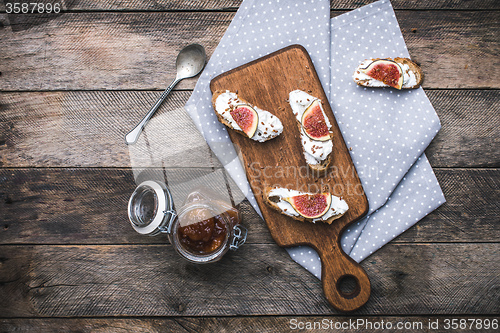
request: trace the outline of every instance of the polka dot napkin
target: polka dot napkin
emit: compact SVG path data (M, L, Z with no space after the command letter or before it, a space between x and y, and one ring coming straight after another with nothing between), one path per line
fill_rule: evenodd
M216 121L211 105L210 80L221 73L291 44L301 44L307 49L315 66L347 145L352 149L351 154L368 198L370 208L368 216L350 227L342 237L342 248L355 260L359 262L410 227L445 201L437 180L423 152L440 128L439 119L422 89L403 91L382 88L376 89L359 87L352 80L353 71L361 61L369 58L409 56L393 10L389 0L382 0L334 18L330 20L329 1L324 0L304 1L274 1L244 0L202 75L186 107L195 124L245 195L259 212L240 163L233 148L228 149L230 142L225 128ZM293 259L319 278L321 274L321 265L318 255L312 248L301 246L287 250Z
M329 1L323 0L244 0L209 61L205 69L198 80L193 93L186 105L187 111L213 151L236 183L255 209L260 214L259 209L251 191L246 176L224 126L220 124L215 115L211 103L212 95L209 86L211 79L222 73L290 45L295 44L301 44L307 49L326 93L329 94L330 82L330 6Z

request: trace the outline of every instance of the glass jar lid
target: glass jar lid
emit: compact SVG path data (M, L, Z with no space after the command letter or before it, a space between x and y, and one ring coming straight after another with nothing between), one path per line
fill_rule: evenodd
M173 206L173 201L170 192L164 183L148 180L139 184L129 199L128 208L128 216L133 228L141 234L154 236L163 231L170 233L171 226L176 216Z

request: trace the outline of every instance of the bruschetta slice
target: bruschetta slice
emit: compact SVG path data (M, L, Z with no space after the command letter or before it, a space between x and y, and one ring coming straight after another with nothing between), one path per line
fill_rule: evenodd
M216 116L221 123L240 134L259 142L264 142L274 138L281 134L283 130L283 126L279 118L268 111L266 111L240 98L235 92L225 91L217 91L213 94L212 103Z
M349 207L345 200L327 192L323 193L309 193L278 187L269 187L264 190L263 195L264 202L269 206L283 214L300 221L307 222L322 222L330 224L335 220L343 216L347 211Z
M372 59L364 60L356 69L353 75L353 79L358 85L368 87L392 87L399 90L404 89L413 89L419 87L423 81L423 73L418 65L407 58L398 58Z
M332 152L333 146L331 130L331 124L323 109L321 100L312 96L305 92L300 90L295 90L289 93L289 102L296 119L297 126L300 133L300 139L305 160L310 169L320 175L326 174L327 169L331 162Z

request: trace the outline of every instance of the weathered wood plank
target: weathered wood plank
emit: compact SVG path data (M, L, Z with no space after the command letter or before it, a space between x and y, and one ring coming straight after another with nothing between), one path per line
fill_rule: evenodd
M396 12L396 14L412 59L420 64L425 75L423 87L456 88L466 88L472 86L479 88L499 88L500 84L489 78L490 74L500 74L498 55L500 51L499 35L500 31L500 15L496 12L491 12L487 15L483 12L455 12L425 11L416 13L411 11ZM485 23L489 28L476 30L476 26L482 26L482 19L491 20L491 24ZM489 69L492 64L497 69ZM445 51L442 55L438 50Z
M394 241L407 242L466 242L476 240L497 242L500 237L500 231L497 224L500 219L500 170L496 169L481 170L467 169L435 169L434 171L441 186L447 202ZM484 233L492 232L493 237L484 237ZM482 212L487 214L482 216Z
M101 332L144 332L153 333L176 332L208 333L217 332L226 332L243 333L248 332L271 333L281 333L299 330L315 333L334 331L341 331L347 333L354 333L363 330L374 330L378 327L384 327L388 333L387 327L392 327L394 332L399 328L409 333L420 333L424 332L441 333L449 332L449 329L445 329L446 319L456 319L460 324L460 319L470 319L464 329L459 328L452 332L463 333L470 332L477 327L484 327L485 322L490 328L495 317L478 315L468 316L447 315L443 316L414 316L409 314L405 316L349 316L296 316L292 317L274 316L239 317L195 317L173 318L79 318L32 318L0 319L0 330L7 332L35 332L39 333L78 332L84 333ZM437 323L438 329L432 328Z
M500 105L500 90L436 90L426 92L440 119L442 126L440 131L425 152L430 160L431 165L439 167L500 167L500 119L499 115Z
M152 245L118 246L1 246L0 287L0 317L48 317L115 316L175 316L280 315L322 315L335 313L323 296L320 281L292 261L284 250L274 245L247 245L223 258L220 262L208 265L195 265L182 261L169 245ZM499 244L393 244L387 246L362 263L372 282L372 296L366 305L358 311L356 315L409 314L498 314L498 298Z
M139 235L130 227L126 210L128 200L135 187L131 169L0 169L0 244L164 244L168 242L166 236L148 237ZM498 225L500 206L500 173L498 169L464 169L460 170L446 169L436 169L436 174L448 202L395 240L400 243L415 242L496 242L500 237ZM244 225L249 229L248 243L261 244L274 244L265 224L245 200L241 205ZM170 178L192 175L196 176L208 170L185 170L169 171Z
M30 25L28 15L23 19L28 22L11 26L5 13L0 15L0 21L5 27L0 30L0 39L5 43L0 58L2 77L0 89L4 91L27 90L53 90L132 89L149 90L164 89L175 76L174 59L183 45L178 41L196 42L205 46L210 56L234 16L234 12L162 12L140 13L90 13L66 13L38 25ZM500 48L497 37L500 33L498 14L494 11L398 11L397 16L411 55L421 65L426 76L424 83L424 88L500 88L498 58ZM180 83L179 88L193 88L197 79L190 79ZM332 12L336 16L342 12Z
M15 95L3 94L0 107L0 166L16 165L55 166L123 166L128 167L151 166L161 166L161 160L169 159L164 166L209 167L218 165L206 143L183 108L189 94L188 92L176 92L169 96L151 121L137 144L129 146L125 144L125 134L138 123L160 96L160 92L50 92Z
M124 143L124 135L135 126L159 96L160 92L138 92L134 91L112 92L93 91L89 92L58 92L0 93L0 166L7 167L125 167L136 166L138 155L146 156L139 146L127 147ZM428 90L427 94L441 119L442 129L426 152L433 167L500 167L499 139L500 135L500 119L497 115L500 104L500 90ZM178 112L176 119L177 123L192 131L193 135L189 143L199 148L191 154L175 155L184 162L181 166L215 166L219 163L207 156L208 152L203 150L202 138L194 138L196 130L188 125L189 119L181 110L192 92L178 91L171 94L153 119L164 132L173 124L171 110ZM179 139L163 146L164 150L176 143L180 146ZM172 151L158 151L154 150L157 154L172 155ZM155 130L152 122L146 129Z
M68 0L63 0L63 8L67 11L123 11L127 10L140 11L164 11L187 10L197 11L204 10L237 10L240 6L243 0L201 0L197 1L171 0L154 0L140 1L136 0L104 1L78 0L80 1ZM472 0L467 1L453 0L418 1L408 0L395 0L391 1L394 8L399 9L466 9L475 10L486 9L491 10L496 9L500 9L498 2L493 0ZM376 1L377 0L330 0L330 6L332 10L345 10L358 8ZM5 10L4 4L0 2L0 10Z
M181 13L66 13L38 25L30 24L29 18L24 18L22 22L11 27L6 14L0 14L0 20L6 28L0 30L0 38L4 47L0 56L2 71L0 90L50 90L107 89L111 90L124 89L165 89L175 77L175 60L178 52L185 46L191 43L203 44L209 57L212 53L235 13L191 12ZM177 89L194 87L197 78L183 80L177 85ZM23 14L27 17L32 14Z

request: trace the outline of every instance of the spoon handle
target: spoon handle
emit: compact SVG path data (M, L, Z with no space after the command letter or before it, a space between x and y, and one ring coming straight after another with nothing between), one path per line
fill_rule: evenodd
M176 77L163 93L157 101L148 112L135 128L128 133L125 138L127 146L133 144L137 142L139 136L147 123L168 95L176 84L181 80Z

